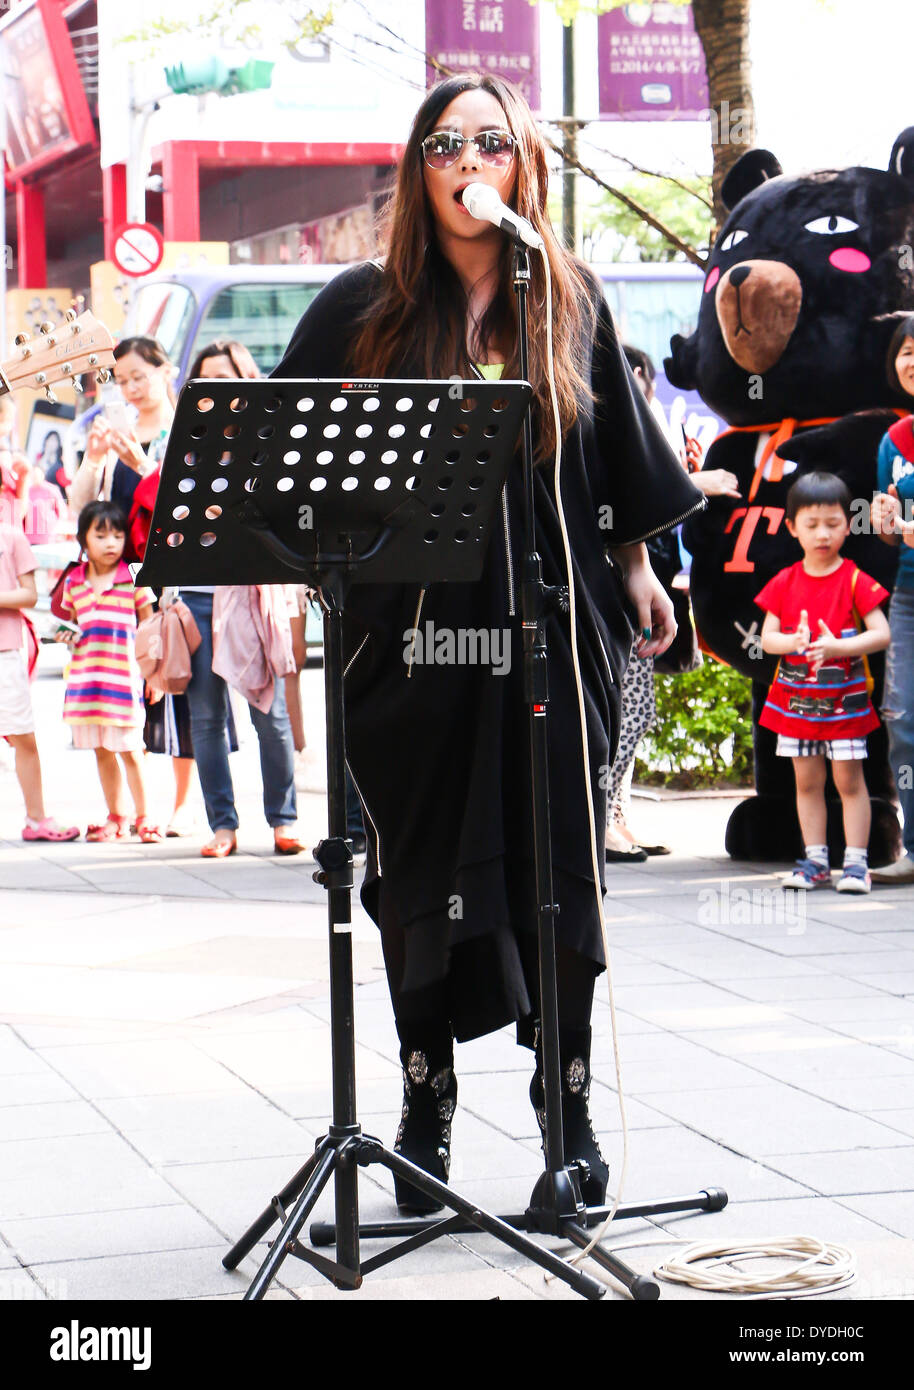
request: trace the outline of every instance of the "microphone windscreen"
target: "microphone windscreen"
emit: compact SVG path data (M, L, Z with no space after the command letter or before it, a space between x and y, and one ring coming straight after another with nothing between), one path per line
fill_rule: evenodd
M471 183L462 191L462 201L472 216L486 220L497 213L502 206L502 202L495 189L489 185L481 183Z

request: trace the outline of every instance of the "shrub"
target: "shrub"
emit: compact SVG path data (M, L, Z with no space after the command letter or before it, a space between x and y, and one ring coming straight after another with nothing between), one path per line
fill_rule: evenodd
M751 784L753 763L750 679L729 667L707 658L698 670L684 675L655 677L657 716L655 724L639 745L635 766L635 780L649 784L685 788Z

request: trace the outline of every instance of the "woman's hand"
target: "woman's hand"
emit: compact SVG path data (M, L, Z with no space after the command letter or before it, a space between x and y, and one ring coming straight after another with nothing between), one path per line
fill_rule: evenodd
M164 698L164 691L153 688L147 680L144 684L145 695L147 702L151 705L156 704Z
M877 535L892 535L901 528L896 525L901 516L901 506L895 486L890 484L889 493L878 493L873 499L871 506L871 527Z
M636 610L640 632L635 644L636 654L641 658L656 656L666 651L675 637L678 629L672 603L650 566L645 547L642 543L634 546L618 547L613 553L623 572L623 581L626 593Z
M901 538L905 545L914 549L914 520L910 521L905 521L899 511L894 523L894 530Z
M692 474L691 481L707 496L726 496L738 499L742 496L738 489L738 480L735 474L725 469L711 469Z
M704 456L704 452L700 443L697 439L686 434L684 438L685 459L687 471L691 474L696 473L700 470Z
M126 433L109 427L110 445L116 453L119 459L142 476L148 471L148 460L134 432Z
M102 415L98 414L93 419L86 445L84 460L94 464L101 462L111 447L110 440L111 428Z

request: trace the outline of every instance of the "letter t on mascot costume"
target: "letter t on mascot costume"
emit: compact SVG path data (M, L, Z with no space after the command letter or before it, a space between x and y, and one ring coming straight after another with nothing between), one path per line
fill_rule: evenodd
M868 505L876 488L876 458L881 437L900 413L886 374L886 353L901 310L914 310L914 126L898 137L887 171L858 167L789 178L769 150L750 150L732 167L722 190L729 215L709 258L696 331L688 340L675 335L664 369L672 385L695 390L730 426L710 447L703 467L727 469L738 477L741 499L717 497L684 528L684 540L693 557L691 589L695 618L706 651L752 678L756 796L741 803L729 820L725 847L734 858L786 862L803 854L791 761L775 755L776 735L757 724L776 662L760 650L762 614L753 599L776 572L802 558L784 523L786 492L799 475L816 469L840 475L850 488L855 515L843 554L891 591L898 553L868 531ZM870 862L876 867L896 859L902 848L885 732L882 725L869 736L865 774L872 801ZM841 807L829 775L828 841L833 864L840 864L844 845ZM881 699L885 654L871 658L876 709Z

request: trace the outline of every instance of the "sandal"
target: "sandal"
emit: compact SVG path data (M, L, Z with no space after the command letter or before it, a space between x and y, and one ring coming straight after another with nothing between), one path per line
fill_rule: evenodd
M163 834L157 826L150 824L147 816L138 816L134 827L132 828L143 844L156 843L161 842L164 838Z
M79 838L80 832L78 827L61 827L53 817L47 816L43 820L32 823L27 822L22 832L23 841L68 842Z
M283 827L277 827L274 833L274 853L281 855L295 855L306 849L297 836L291 836L282 834Z
M200 851L202 857L222 859L237 852L237 841L233 832L231 840L216 841L215 839L203 846Z
M129 829L127 815L109 815L105 823L98 825L89 825L85 837L87 842L107 842L129 838Z

